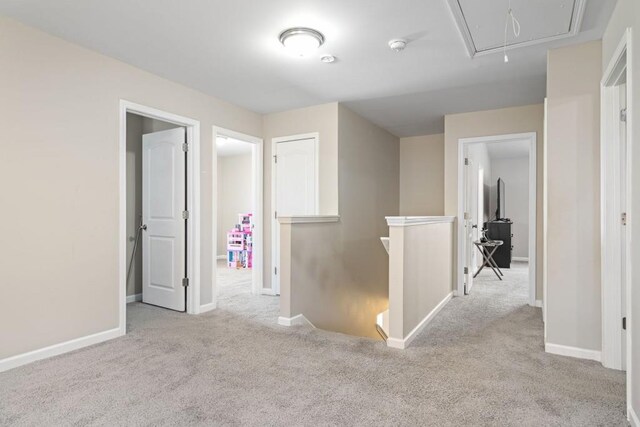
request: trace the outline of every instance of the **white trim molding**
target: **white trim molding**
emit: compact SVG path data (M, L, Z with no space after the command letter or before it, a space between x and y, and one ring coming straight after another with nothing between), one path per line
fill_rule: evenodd
M280 224L296 224L319 223L334 223L339 221L340 217L339 215L300 215L296 216L283 216L277 218Z
M140 294L128 295L126 298L126 300L127 304L135 302L141 302L142 300L142 293L138 293Z
M406 349L417 336L433 319L452 298L454 294L451 292L430 312L421 320L419 324L402 339L389 337L387 340L387 346L392 348L401 349Z
M543 308L543 300L536 300L535 305L535 307L542 308Z
M454 216L389 216L385 218L387 222L388 226L401 227L439 223L452 223L456 220Z
M466 18L459 0L447 0L453 18L459 33L465 45L468 55L472 58L491 54L504 52L505 48L503 45L482 50L478 50L475 44ZM514 41L506 46L506 50L521 48L541 44L572 37L579 33L581 29L586 6L586 0L575 0L575 4L573 11L569 28L567 32L559 34L555 34L540 38L530 40Z
M217 308L217 302L214 302L206 304L200 306L199 314L202 314L213 310Z
M529 240L528 252L529 256L529 305L535 306L536 302L537 238L537 205L543 201L538 201L537 192L537 132L528 132L526 133L464 138L458 139L457 180L457 215L455 267L455 287L458 295L465 295L464 283L465 279L464 269L465 259L465 247L464 194L465 168L464 164L465 150L469 145L483 143L499 143L525 140L529 141L529 228L528 232Z
M545 352L556 355L571 357L576 358L596 361L601 362L601 351L586 349L575 347L562 345L549 343L545 343Z
M286 326L288 327L298 325L308 325L314 328L316 327L302 314L297 315L290 318L280 316L278 319L278 324L282 326Z
M512 261L519 262L529 262L529 258L527 257L512 257Z
M640 420L633 407L631 403L629 402L627 406L627 418L630 423L632 427L640 427Z
M96 344L116 338L124 335L120 327L113 329L85 336L25 353L0 360L0 372L2 372L24 365L40 360L66 353Z

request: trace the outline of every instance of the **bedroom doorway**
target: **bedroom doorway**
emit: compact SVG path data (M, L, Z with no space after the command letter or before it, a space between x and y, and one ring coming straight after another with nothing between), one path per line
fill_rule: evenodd
M536 278L536 229L537 207L536 154L536 133L527 133L459 139L458 180L458 202L457 277L456 295L469 295L478 281L485 283L489 281L501 282L506 279L524 284L522 297L528 305L541 307L542 301L537 299Z
M265 293L262 286L263 268L263 198L262 194L263 178L263 141L259 138L214 126L213 132L215 151L216 179L214 189L214 243L215 256L214 263L214 275L216 279L215 300L243 294L259 295Z

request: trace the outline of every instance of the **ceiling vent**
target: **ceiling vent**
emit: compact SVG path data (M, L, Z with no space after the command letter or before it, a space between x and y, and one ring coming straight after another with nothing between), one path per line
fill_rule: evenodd
M518 39L512 36L507 39L506 50L510 50L549 42L574 36L579 33L585 12L586 0L511 0L511 6L521 24L522 31ZM504 43L505 12L508 6L507 0L490 0L486 1L468 0L447 0L457 26L471 58L478 56L496 53L504 53L505 48Z

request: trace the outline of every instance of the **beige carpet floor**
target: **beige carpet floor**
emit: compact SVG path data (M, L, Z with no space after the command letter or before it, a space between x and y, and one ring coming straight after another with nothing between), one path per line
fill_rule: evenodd
M627 426L624 415L625 386L623 373L605 369L598 363L545 354L543 350L541 309L526 306L526 268L521 267L506 271L508 281L498 282L490 271L482 273L470 296L454 298L406 351L389 349L380 341L357 338L304 327L283 328L276 324L278 309L277 298L251 296L248 286L230 280L221 290L218 310L199 316L191 316L138 303L128 305L128 334L124 337L0 374L0 425L56 426L61 425L149 426L166 425L275 425L290 426L347 425L476 426L480 425L517 426Z

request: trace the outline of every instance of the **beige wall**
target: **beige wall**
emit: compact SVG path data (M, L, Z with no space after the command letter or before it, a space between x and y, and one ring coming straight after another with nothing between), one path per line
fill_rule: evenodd
M404 227L389 226L390 240L389 313L389 338L402 340L435 308L452 292L453 280L453 223L436 223L424 225L415 225Z
M290 136L311 133L319 133L319 214L338 214L338 103L331 103L305 108L264 115L263 120L264 158L264 179L263 183L264 197L264 261L263 288L271 288L271 280L273 268L271 255L272 249L272 230L271 209L272 185L271 181L273 161L272 144L273 138Z
M543 242L543 213L542 209L543 195L543 157L544 107L541 103L527 106L449 115L445 115L445 215L457 216L457 176L458 142L459 138L490 136L516 133L537 132L537 138L537 258L538 262L536 272L536 296L538 300L542 299L542 284L543 270L542 266Z
M640 68L640 3L636 0L618 0L617 5L603 37L602 43L603 47L602 70L607 67L613 56L614 52L627 28L633 28L633 38L632 55L633 61L632 68L633 94L631 104L633 145L638 148L640 135L640 109L638 103L640 99L640 86L639 82ZM630 332L632 336L632 361L633 365L631 387L631 404L635 412L636 416L640 415L640 316L636 313L640 313L640 268L631 268L632 282L631 302L633 315L630 324ZM634 189L634 195L629 216L630 222L634 222L635 215L640 212L640 197L635 197L635 189L640 188L640 150L634 148L631 154L632 158L631 178ZM631 230L631 262L632 266L640 266L640 227L634 225Z
M549 51L548 56L547 107L547 209L548 213L547 224L548 241L547 260L547 343L600 351L601 347L600 229L599 183L600 179L600 109L601 43L598 41Z
M443 215L444 211L444 134L420 136L400 139L400 208L399 214L403 216L434 216Z
M214 124L252 135L262 135L262 120L258 115L7 19L0 17L0 91L3 101L0 105L4 136L3 155L0 159L0 181L6 183L19 181L21 185L4 185L3 190L4 212L19 205L21 213L0 224L0 235L13 244L0 247L0 283L13 285L0 287L0 358L10 356L118 327L119 160L119 100L123 99L199 120L201 125L201 195L202 217L200 223L202 237L201 304L212 301L211 285L213 280L212 201L213 167L212 128Z
M379 238L388 234L385 216L397 216L399 201L399 139L340 105L338 110L339 148L339 192L340 222L324 224L297 224L282 227L281 269L291 269L281 275L281 314L287 318L302 313L317 327L359 336L378 337L375 327L376 315L388 307L388 258Z
M252 186L252 153L233 156L219 156L217 162L218 190L217 194L218 204L218 220L217 255L226 255L227 232L232 229L238 222L238 214L245 213L253 213Z

